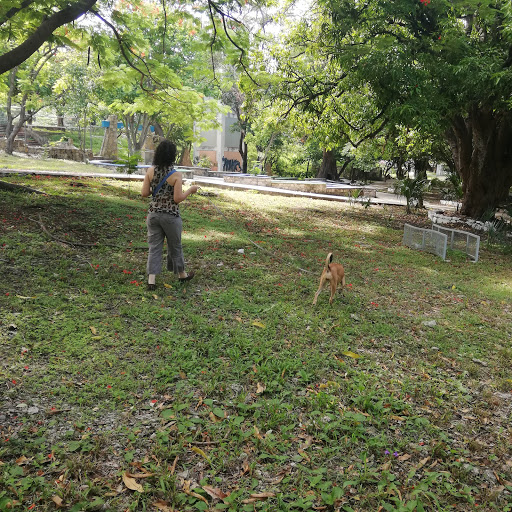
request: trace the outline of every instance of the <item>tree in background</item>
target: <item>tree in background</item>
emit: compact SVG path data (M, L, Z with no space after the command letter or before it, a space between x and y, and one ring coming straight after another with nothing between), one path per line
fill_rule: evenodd
M88 11L102 22L81 26L63 26L55 30L49 38L69 47L60 57L61 75L54 80L55 107L61 116L65 113L79 118L81 124L88 123L89 117L98 115L98 107L108 107L124 120L130 155L140 149L152 123L162 136L166 132L189 149L194 136L194 123L201 129L211 128L216 122L217 113L221 110L215 99L220 93L221 80L211 65L212 55L222 57L224 45L229 44L230 58L240 57L242 47L233 47L222 27L211 28L231 12L225 3L216 4L216 9L212 14L212 25L203 27L204 19L185 3L163 2L159 4L135 0L119 2L112 11L107 3L99 2ZM10 9L0 7L0 48L18 47L31 38L30 31L39 22L44 23L38 12L46 12L47 6L40 1L18 3L12 0ZM106 17L99 11L100 7L109 11ZM12 39L2 46L3 37ZM205 1L203 9L209 6ZM0 59L10 52L6 51Z
M288 125L293 126L296 137L316 141L322 154L322 162L317 171L317 177L334 180L339 178L337 162L338 150L348 144L356 148L365 141L377 135L387 123L377 105L367 101L372 95L372 89L354 81L353 77L331 54L324 35L329 20L319 8L313 8L297 24L286 24L273 41L269 38L257 54L258 66L265 69L258 73L257 84L252 84L246 79L246 95L262 105L259 110L272 109L278 124L286 121Z
M512 7L509 1L498 1L488 4L470 0L399 0L391 2L372 0L363 3L355 1L319 0L323 15L328 19L324 33L331 57L363 87L371 88L371 104L383 110L390 123L407 125L429 138L441 137L449 143L456 168L463 181L463 214L479 218L486 210L494 208L507 197L512 183L512 153L509 146L512 135L512 113L509 106L512 89Z
M14 149L14 141L27 121L30 121L35 114L50 103L52 90L47 86L47 63L57 54L57 48L50 44L46 44L26 61L10 70L7 80L6 97L6 154L12 154ZM37 134L31 131L31 136L41 142ZM14 112L14 107L17 107L17 113Z

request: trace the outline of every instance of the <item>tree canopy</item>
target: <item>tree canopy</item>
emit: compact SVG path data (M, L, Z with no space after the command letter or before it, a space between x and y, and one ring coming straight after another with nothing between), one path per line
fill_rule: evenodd
M512 89L512 7L509 1L497 1L487 4L472 0L398 0L392 1L316 0L306 20L286 31L278 43L260 54L267 61L267 72L261 80L263 87L252 94L258 99L270 93L272 107L279 110L279 115L299 117L304 130L312 129L325 149L349 142L355 147L368 139L380 134L406 131L431 142L425 145L440 148L443 143L451 148L452 160L463 181L464 194L463 213L478 217L505 199L512 184L512 154L507 141L512 137L512 116L510 108Z
M463 212L476 218L505 199L512 184L512 156L508 142L512 136L512 6L510 1L496 0L485 5L476 0L396 0L385 2L374 0L314 0L300 22L289 24L274 37L252 37L247 27L251 25L262 36L268 19L279 19L276 9L265 12L260 23L243 23L245 10L272 3L264 0L247 1L244 5L229 0L173 3L166 0L146 4L141 0L121 0L114 4L109 0L5 0L0 7L0 75L28 60L45 43L82 49L91 58L123 77L125 93L133 96L128 103L119 97L114 104L119 112L144 111L150 116L165 111L165 105L195 121L212 113L211 106L200 100L203 96L221 97L221 90L230 91L234 81L222 82L217 52L223 51L223 61L241 71L238 87L243 98L241 126L257 126L256 117L263 114L276 131L286 118L286 132L302 140L315 140L332 166L336 164L332 151L367 146L375 153L375 140L383 139L383 158L391 147L401 154L405 151L420 164L431 154L443 155L449 146L452 156L445 157L463 179ZM324 177L331 172L323 166ZM278 139L269 135L269 144Z

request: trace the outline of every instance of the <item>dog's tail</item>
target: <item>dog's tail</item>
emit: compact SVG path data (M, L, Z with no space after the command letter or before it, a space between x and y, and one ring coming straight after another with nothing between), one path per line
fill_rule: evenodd
M326 271L329 270L329 266L333 259L333 255L332 253L328 253L325 264L325 269Z

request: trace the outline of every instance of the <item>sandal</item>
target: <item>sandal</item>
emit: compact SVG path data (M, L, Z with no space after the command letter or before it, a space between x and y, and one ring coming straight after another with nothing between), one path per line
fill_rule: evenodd
M148 283L147 287L148 291L152 291L156 290L156 284L150 284Z
M183 278L178 278L180 282L185 282L191 280L194 276L195 275L194 271L190 271L187 276Z

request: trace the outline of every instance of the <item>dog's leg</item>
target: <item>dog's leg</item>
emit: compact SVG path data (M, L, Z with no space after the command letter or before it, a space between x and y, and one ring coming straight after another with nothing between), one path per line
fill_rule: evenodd
M318 289L316 293L313 301L313 305L315 305L318 297L323 288L324 288L326 281L322 276L320 280L319 288Z
M333 277L330 281L330 286L331 290L330 301L329 299L330 304L332 304L335 293L336 292L337 284L334 278Z

